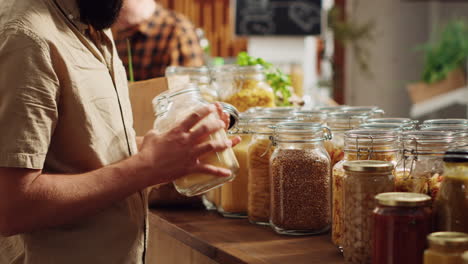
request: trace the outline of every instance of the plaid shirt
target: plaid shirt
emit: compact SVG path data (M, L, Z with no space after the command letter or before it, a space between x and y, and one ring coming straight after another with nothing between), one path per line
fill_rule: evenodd
M157 9L152 17L146 21L134 27L127 28L122 30L118 29L114 37L118 53L123 62L126 69L128 72L128 59L127 38L130 42L132 54L133 71L135 81L151 79L157 77L161 77L165 75L165 71L168 66L201 66L204 64L203 55L203 51L201 47L193 25L188 19L181 15L166 9L158 5Z

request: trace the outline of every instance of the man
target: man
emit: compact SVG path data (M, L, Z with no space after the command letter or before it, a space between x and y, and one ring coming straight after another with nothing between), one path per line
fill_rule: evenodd
M239 140L205 142L207 135L225 126L223 121L203 122L199 129L193 129L194 125L218 108L212 106L201 108L175 125L174 129L162 135L151 131L142 139L138 154L132 124L132 117L124 69L118 57L109 28L115 20L122 5L122 0L1 0L0 5L0 146L0 235L0 263L46 264L103 263L143 263L145 253L147 208L144 190L148 186L171 181L188 173L201 172L223 177L229 175L229 171L199 162L198 157L210 151L220 151L239 142Z
M135 81L144 80L164 76L167 66L201 66L204 64L203 57L203 51L201 47L193 25L188 19L181 15L166 9L156 3L155 0L126 0L121 13L115 27L115 40L118 52L126 68L128 69L128 42L130 45L132 53L133 73Z

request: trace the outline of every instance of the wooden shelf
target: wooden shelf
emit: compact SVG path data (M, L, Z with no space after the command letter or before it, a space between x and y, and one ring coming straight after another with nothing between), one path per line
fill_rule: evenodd
M195 209L178 210L170 209L150 210L150 233L157 230L170 237L168 242L155 241L153 248L147 249L168 255L172 252L186 252L181 249L162 249L167 244L174 243L174 239L181 244L194 250L197 254L201 254L205 261L194 261L193 250L187 257L177 255L178 259L161 259L159 263L185 263L197 264L202 263L243 264L283 264L287 263L302 264L343 264L344 260L335 246L331 243L329 234L318 236L299 237L281 236L274 233L270 228L251 224L245 219L227 219L214 212L209 212L205 210Z

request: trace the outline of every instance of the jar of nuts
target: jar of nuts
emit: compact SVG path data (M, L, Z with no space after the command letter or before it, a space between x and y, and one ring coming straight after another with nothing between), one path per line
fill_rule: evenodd
M389 192L393 191L394 185L392 170L394 169L394 165L390 162L369 160L370 161L357 160L359 161L348 161L343 164L345 170L344 187L344 222L343 245L344 255L346 263L355 264L370 264L372 256L373 221L373 211L376 205L375 196L380 193Z
M346 161L361 160L379 160L392 162L393 165L396 165L399 159L400 146L399 141L399 132L395 131L388 131L372 129L356 129L345 133L344 159L336 164L333 168L332 173L332 192L333 196L332 209L332 241L340 250L342 249L343 229L344 224L343 220L344 214L343 209L344 177L345 173L343 165Z
M252 137L250 144L247 151L248 181L248 206L247 210L248 214L248 218L251 223L265 225L269 225L270 213L270 158L274 148L269 138L273 135L274 126L278 123L286 121L291 121L292 119L287 117L269 116L262 115L264 116L258 116L250 120Z
M305 235L324 233L330 228L331 216L330 159L323 145L323 141L331 139L331 133L329 129L319 123L301 122L302 123L286 122L277 124L272 140L275 148L270 160L271 192L271 205L270 224L277 233L289 235Z

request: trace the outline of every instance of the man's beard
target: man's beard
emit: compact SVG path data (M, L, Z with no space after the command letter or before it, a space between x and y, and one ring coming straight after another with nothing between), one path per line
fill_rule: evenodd
M91 25L94 29L99 30L110 28L114 24L118 17L123 4L123 0L77 0L78 5L80 13L80 20L84 23Z

